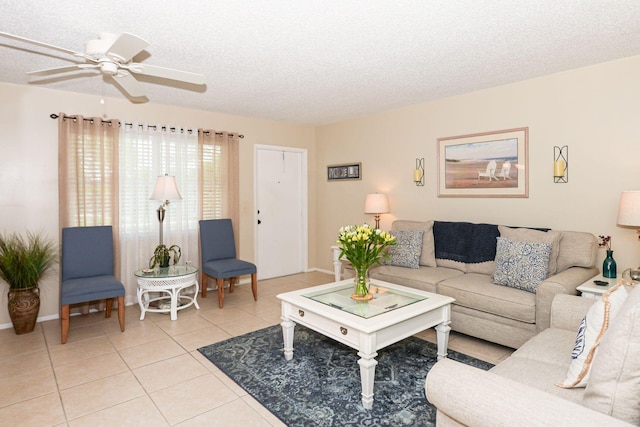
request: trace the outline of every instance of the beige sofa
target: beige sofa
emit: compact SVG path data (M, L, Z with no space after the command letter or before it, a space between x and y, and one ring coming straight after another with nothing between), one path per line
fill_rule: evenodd
M551 302L556 294L577 295L576 287L598 274L599 270L594 267L598 248L597 238L591 233L564 231L542 231L523 228L515 228L486 224L456 222L396 220L392 226L392 231L422 231L422 239L415 268L395 265L382 265L370 269L369 277L453 297L456 301L452 307L451 328L456 331L514 348L519 347L541 331L549 327ZM551 242L551 248L548 276L534 292L508 286L493 284L497 237L503 237L513 240Z
M624 302L617 315L610 321L593 360L586 388L560 388L554 384L563 380L567 372L579 325L594 300L575 296L559 295L553 301L550 328L541 332L517 350L506 360L487 372L447 359L437 362L428 373L425 383L426 398L437 408L436 424L440 426L598 426L640 425L640 285L636 285Z

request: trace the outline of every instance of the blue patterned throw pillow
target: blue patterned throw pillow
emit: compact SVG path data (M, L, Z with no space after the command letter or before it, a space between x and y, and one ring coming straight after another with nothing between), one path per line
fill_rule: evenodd
M552 247L551 243L540 243L518 242L501 237L497 237L497 242L494 277L494 283L500 285L521 289L530 292L535 293L537 287L547 276L550 255Z
M396 237L396 245L388 247L389 260L384 260L383 264L419 269L419 262L422 250L423 236L424 230L396 230L388 232L392 235Z

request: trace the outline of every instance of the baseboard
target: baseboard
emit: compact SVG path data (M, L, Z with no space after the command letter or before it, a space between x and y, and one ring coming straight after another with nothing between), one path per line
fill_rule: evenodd
M53 315L42 316L37 318L36 323L38 323L46 321L59 319L59 314L51 314ZM0 330L5 329L13 328L13 323L6 323L4 324L0 324ZM131 303L126 303L125 306L135 305L139 304L136 301ZM84 314L82 313L71 313L70 315L71 317ZM95 309L90 309L89 313L99 312Z
M37 319L37 323L38 323L51 320L59 319L59 314L52 314L54 315L50 315L39 317ZM0 324L0 330L5 329L13 328L13 324L11 323L6 323L4 324Z
M45 316L39 317L38 316L37 323L46 321L59 319L59 314L53 314ZM316 268L306 269L305 273L306 272L320 272L333 275L335 273L331 270ZM251 282L250 277L246 277L239 281L238 285L250 284ZM0 324L0 330L5 329L13 328L13 323L6 323L4 324ZM124 305L137 305L137 302L128 302ZM72 313L71 316L81 315L83 313ZM98 312L94 309L91 309L90 312ZM212 290L210 287L208 290Z

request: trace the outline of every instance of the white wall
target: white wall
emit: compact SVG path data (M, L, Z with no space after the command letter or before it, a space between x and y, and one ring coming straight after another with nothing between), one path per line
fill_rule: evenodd
M635 231L615 226L620 191L640 189L640 127L636 124L640 115L640 56L612 62L319 127L297 125L154 104L131 104L121 99L109 99L101 106L98 97L52 90L40 87L0 84L0 230L9 232L40 228L57 239L58 227L57 170L57 122L47 117L54 112L102 116L127 120L208 128L242 133L240 195L241 212L240 257L254 259L253 144L281 145L309 149L309 267L332 270L330 245L334 244L339 227L351 223L372 222L371 216L363 213L364 197L369 192L380 191L389 194L391 213L382 216L381 226L387 230L394 219L436 219L547 227L611 235L619 270L640 264L640 246ZM488 199L438 198L436 184L436 138L525 126L529 127L529 199L494 198ZM326 165L362 161L364 178L360 181L326 182ZM569 145L570 171L568 184L553 184L553 145ZM43 302L40 316L56 316L58 312L58 280L56 271L42 283ZM411 180L416 157L425 157L425 187L416 187ZM9 323L6 307L6 291L0 297L0 325Z
M57 121L49 118L49 114L61 112L152 123L184 126L237 132L246 135L240 142L240 221L239 256L247 260L254 260L253 155L253 144L260 144L286 146L309 149L309 181L313 188L315 176L315 128L272 121L155 104L132 104L125 100L107 98L104 106L99 103L100 97L53 90L47 88L0 83L0 232L23 232L27 230L43 230L52 238L58 239L58 141ZM58 266L41 284L42 299L40 317L57 316L59 308ZM315 202L312 196L309 203L309 260L315 258ZM0 287L0 326L10 322L6 308L7 296L6 287Z
M634 230L617 227L616 220L619 196L622 190L640 190L640 56L625 59L396 110L321 127L317 131L318 166L316 199L318 210L317 267L331 269L331 255L328 248L335 240L339 227L350 223L373 222L372 217L363 213L365 194L376 191L388 193L392 212L382 216L381 227L388 229L394 219L469 221L583 231L611 236L619 271L640 264L640 246ZM513 128L529 126L529 198L437 198L437 138ZM326 182L326 165L362 161L363 181ZM553 145L569 145L569 184L553 184ZM416 187L411 179L416 157L425 157L425 187ZM605 254L602 250L598 259L600 266Z

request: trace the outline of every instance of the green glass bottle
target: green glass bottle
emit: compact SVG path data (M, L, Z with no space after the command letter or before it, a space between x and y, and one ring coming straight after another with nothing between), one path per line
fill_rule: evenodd
M603 262L603 277L608 278L617 278L617 269L616 262L613 257L613 250L606 250L606 257Z

